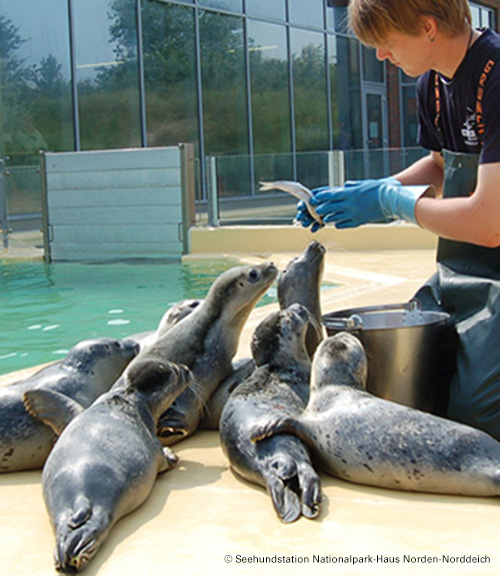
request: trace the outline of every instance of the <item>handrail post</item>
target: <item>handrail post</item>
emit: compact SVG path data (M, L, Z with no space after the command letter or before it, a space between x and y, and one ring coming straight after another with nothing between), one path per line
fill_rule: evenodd
M8 231L7 200L4 183L5 172L4 167L4 162L3 158L0 158L0 220L2 228L2 237L3 247L6 251L8 248Z

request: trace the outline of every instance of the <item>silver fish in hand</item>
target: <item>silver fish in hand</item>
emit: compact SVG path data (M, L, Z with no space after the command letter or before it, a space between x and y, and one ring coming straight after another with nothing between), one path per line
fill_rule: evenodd
M321 216L317 214L315 207L311 205L310 201L313 196L312 191L300 183L294 181L278 180L280 181L264 182L259 182L260 186L260 191L267 191L275 189L289 193L298 199L304 202L308 211L312 218L322 226L324 226L324 224Z

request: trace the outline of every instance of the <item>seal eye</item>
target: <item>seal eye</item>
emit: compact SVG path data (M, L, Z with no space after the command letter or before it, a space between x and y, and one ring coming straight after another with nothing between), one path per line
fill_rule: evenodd
M258 281L260 276L257 270L253 269L249 271L248 277L249 281L253 282L257 282Z

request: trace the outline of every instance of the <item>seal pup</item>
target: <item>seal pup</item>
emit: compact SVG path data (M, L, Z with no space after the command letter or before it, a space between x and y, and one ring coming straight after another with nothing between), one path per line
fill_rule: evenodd
M356 483L392 489L422 492L476 496L500 496L500 443L484 432L462 424L376 397L366 391L367 363L365 352L359 340L350 334L342 332L323 341L317 351L313 361L310 400L301 416L268 422L252 439L259 442L271 433L295 433L308 444L315 459L328 474Z
M170 361L188 366L193 373L195 384L183 393L160 419L158 426L158 435L165 445L170 445L193 433L197 429L205 404L222 380L232 372L232 360L237 350L240 334L247 319L254 306L276 278L278 271L273 263L264 263L259 265L234 267L221 274L212 284L204 300L184 319L173 326L159 331L155 343L139 354L126 370L131 369L134 362L149 358L165 361Z
M310 312L310 320L306 336L306 347L311 358L323 338L322 317L320 299L321 282L324 269L325 248L318 241L312 241L300 255L292 259L278 277L278 300L281 309L285 309L295 303L303 304Z
M220 423L221 444L233 470L245 479L267 488L277 513L284 522L291 522L303 515L312 519L318 514L321 500L320 480L312 466L307 449L299 439L292 435L277 435L256 444L251 441L252 435L264 422L298 414L304 409L309 393L310 358L305 347L305 335L310 315L304 306L296 304L287 309L272 314L262 321L254 332L251 344L252 352L257 368L249 378L237 388L229 398L222 412Z
M23 380L0 389L0 472L8 472L41 468L51 449L56 437L50 428L28 414L23 406L23 394L29 390L50 390L59 394L70 403L74 400L80 406L86 408L101 394L109 390L125 368L139 350L137 343L130 339L118 340L107 338L83 340L73 347L63 360L50 365Z
M173 364L142 360L135 363L110 391L102 395L88 408L68 423L47 459L42 475L43 494L56 539L54 556L56 570L66 573L74 573L83 569L98 550L117 521L141 505L149 496L158 473L171 469L177 463L177 456L168 448L162 446L156 436L156 424L159 416L191 382L191 374L187 368ZM64 414L58 414L52 404L46 402L51 393L46 391L32 391L25 394L25 402L28 410L35 415L43 417L47 423L56 428Z
M323 273L325 249L319 242L313 240L300 255L292 259L278 277L278 301L281 309L285 309L296 303L304 305L310 313L310 317L306 335L306 347L311 358L323 337L322 319L320 297L321 282ZM215 430L219 429L220 416L229 396L239 384L249 377L256 365L251 358L240 359L233 369L233 373L221 382L207 404L200 426L202 428Z

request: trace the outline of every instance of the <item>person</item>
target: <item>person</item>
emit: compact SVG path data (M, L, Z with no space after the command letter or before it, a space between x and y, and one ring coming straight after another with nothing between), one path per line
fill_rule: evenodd
M500 36L491 29L474 30L468 0L349 0L349 25L362 43L374 48L379 61L388 60L412 77L418 77L417 94L419 124L418 143L430 153L399 173L386 178L348 182L340 189L315 189L312 203L325 224L331 223L340 229L355 227L367 223L381 223L399 219L415 223L439 236L437 256L437 273L415 294L425 308L444 310L451 315L458 338L454 370L449 389L447 417L482 429L500 440L500 105ZM299 203L297 219L314 231L321 226L308 215L304 205Z

